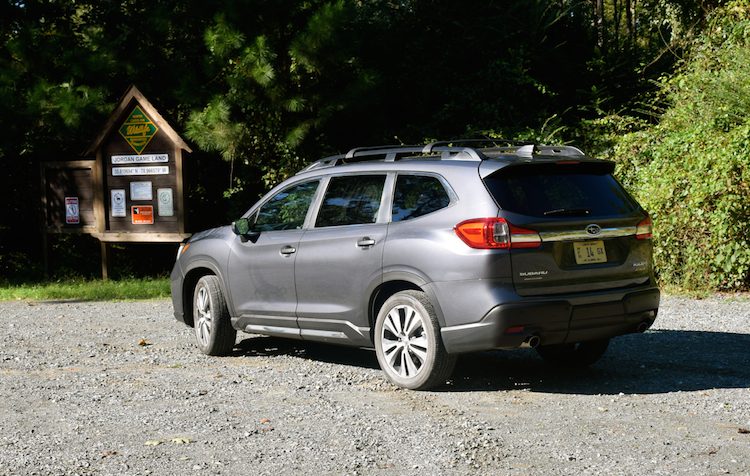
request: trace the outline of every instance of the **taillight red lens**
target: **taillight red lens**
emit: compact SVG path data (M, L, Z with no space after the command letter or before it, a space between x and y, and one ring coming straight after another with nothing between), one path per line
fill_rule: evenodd
M511 233L511 248L536 248L541 246L541 237L536 231L522 228L509 224Z
M510 234L508 225L505 220L498 218L484 218L465 221L455 226L454 230L459 237L470 247L480 249L494 249L492 248L506 249L510 249Z
M483 218L468 220L457 225L454 229L458 237L462 239L469 247L480 249L534 248L541 245L541 238L536 231L521 228L513 225L501 218Z
M638 224L636 230L636 238L640 240L651 239L652 237L652 226L651 222L650 217L648 217Z

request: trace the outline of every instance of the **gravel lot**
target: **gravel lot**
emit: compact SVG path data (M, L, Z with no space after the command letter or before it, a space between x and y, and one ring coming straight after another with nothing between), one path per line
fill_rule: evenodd
M170 301L132 302L0 302L0 474L47 475L361 474L626 475L750 475L750 304L746 297L719 297L703 300L666 297L654 329L644 334L615 338L604 358L586 371L559 374L543 363L533 350L487 352L462 356L450 384L433 392L399 390L384 379L372 351L241 334L233 356L219 358L203 356L193 344L192 330L173 320Z

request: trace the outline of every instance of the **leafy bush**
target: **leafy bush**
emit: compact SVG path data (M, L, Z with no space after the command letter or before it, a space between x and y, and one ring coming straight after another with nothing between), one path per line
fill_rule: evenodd
M661 81L663 97L668 105L658 125L639 127L620 138L605 154L618 162L618 175L651 214L654 224L654 261L662 282L690 289L737 290L747 289L750 284L750 160L750 4L744 1L732 3L714 13L713 26L698 39L676 75Z

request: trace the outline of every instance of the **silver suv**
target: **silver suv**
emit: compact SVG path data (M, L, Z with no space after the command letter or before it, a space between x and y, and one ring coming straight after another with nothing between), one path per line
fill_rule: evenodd
M458 354L484 350L535 347L541 357L555 366L587 366L603 356L611 337L648 330L657 315L660 294L653 277L650 217L611 175L615 164L589 157L576 148L505 142L481 148L473 141L451 141L418 146L391 146L355 149L314 163L272 190L231 225L198 233L181 247L170 279L176 319L194 327L199 349L209 355L222 355L234 349L237 331L354 346L374 347L381 367L391 382L406 388L423 389L443 384L450 377Z

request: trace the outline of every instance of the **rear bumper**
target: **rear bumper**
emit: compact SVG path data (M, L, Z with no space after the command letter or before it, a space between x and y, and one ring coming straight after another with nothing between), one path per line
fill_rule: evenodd
M611 300L602 301L601 294L597 294L596 302L592 303L578 296L567 298L508 303L496 306L479 322L460 326L444 327L441 332L444 345L449 353L461 353L484 350L518 348L535 335L540 345L579 342L611 337L643 331L652 325L658 311L660 293L656 286L622 293L613 294Z

